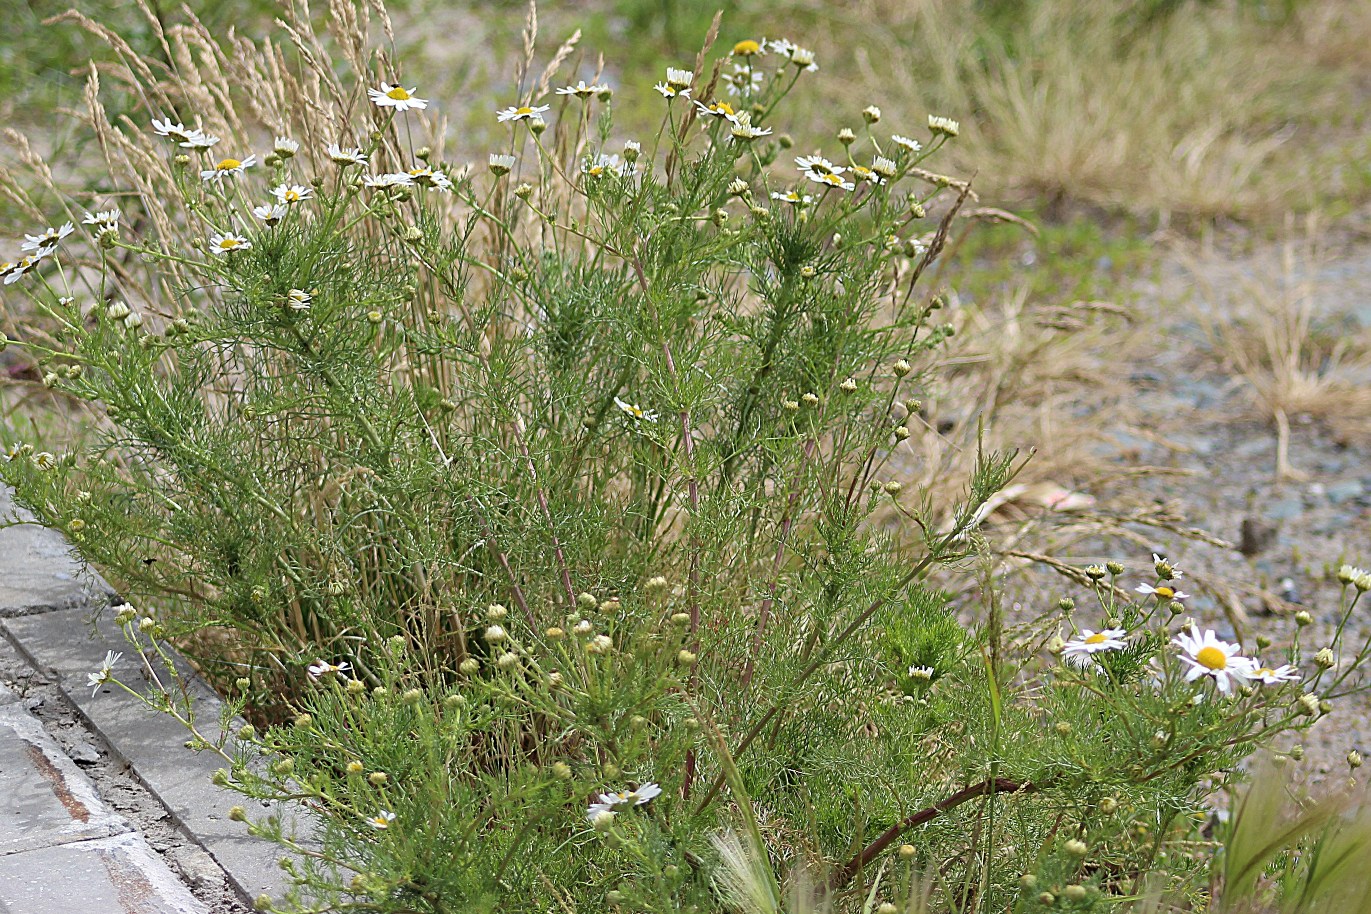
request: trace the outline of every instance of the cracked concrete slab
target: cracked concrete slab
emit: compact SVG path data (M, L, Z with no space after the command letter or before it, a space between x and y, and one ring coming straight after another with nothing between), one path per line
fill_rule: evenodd
M70 609L1 620L12 641L35 667L56 674L64 694L113 752L132 767L141 782L169 811L184 831L209 852L244 898L266 893L280 898L290 883L277 864L281 852L274 844L249 836L243 826L228 819L229 808L246 802L240 795L211 784L213 773L226 765L222 759L209 752L193 753L183 747L189 733L168 715L155 713L114 687L104 687L94 694L84 685L87 675L100 667L107 651L129 649L109 618L92 622L90 610ZM221 701L190 669L183 669L195 703L197 720L206 738L218 737ZM114 671L121 680L137 688L148 685L136 663L126 655ZM271 806L253 812L281 814L290 833L293 815Z
M83 566L61 534L30 522L32 518L14 505L7 491L0 487L0 522L17 519L23 522L0 528L0 558L3 562L4 575L0 575L0 617L30 614L106 602L112 594L111 588L98 576Z
M124 835L46 847L0 857L0 911L28 914L65 914L72 911L105 914L209 914L208 909L198 901L137 834Z
M130 830L129 823L106 807L88 780L45 732L39 723L19 705L0 706L0 781L5 787L0 793L0 856L26 852L38 848L121 834Z

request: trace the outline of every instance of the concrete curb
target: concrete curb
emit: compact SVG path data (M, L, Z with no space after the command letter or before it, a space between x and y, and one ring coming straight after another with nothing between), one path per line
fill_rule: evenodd
M212 784L213 773L224 766L222 759L207 752L193 753L184 747L189 733L170 717L152 711L107 685L93 695L85 677L100 668L108 651L128 651L129 646L111 620L99 612L108 605L113 592L100 577L84 569L63 539L52 531L30 524L0 530L0 631L32 666L56 678L62 693L113 756L128 765L139 782L164 806L184 835L207 852L224 871L230 883L246 902L264 893L280 899L291 883L277 864L282 851L273 843L248 836L245 825L228 820L228 810L235 804L247 805L242 796ZM222 702L206 684L182 663L202 733L212 739L218 736ZM137 668L126 656L116 670L122 681L131 684ZM295 817L265 804L252 818L262 813L282 815L288 835ZM14 515L6 494L0 489L0 518Z

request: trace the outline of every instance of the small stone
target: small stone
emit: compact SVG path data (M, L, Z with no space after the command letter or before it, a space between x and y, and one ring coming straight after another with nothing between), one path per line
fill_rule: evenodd
M1342 481L1328 486L1325 493L1328 500L1334 504L1341 504L1358 498L1364 494L1366 489L1362 481L1358 479L1351 479Z
M1273 524L1251 516L1243 518L1240 525L1240 532L1238 549L1241 554L1248 557L1254 556L1266 550L1274 543L1277 531L1277 527Z
M79 764L90 765L98 763L101 757L99 751L85 740L74 740L65 748L69 757Z

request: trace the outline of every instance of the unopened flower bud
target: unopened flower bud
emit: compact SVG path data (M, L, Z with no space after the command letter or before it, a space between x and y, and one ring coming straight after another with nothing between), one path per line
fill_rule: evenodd
M1078 839L1071 839L1066 842L1064 846L1066 852L1074 856L1083 857L1087 854L1088 848L1086 844Z
M459 671L466 675L473 675L478 672L480 667L479 662L474 658L468 657L459 664Z
M671 617L671 621L675 624L683 627L689 624L691 617L688 612L676 612Z
M1046 891L1039 894L1038 899L1041 904L1049 907L1055 904L1056 898L1053 893Z
M1106 569L1098 565L1090 565L1085 570L1086 576L1092 580L1098 581L1106 575Z
M372 784L378 786L386 784L388 781L388 776L385 772L379 771L373 771L368 775L367 780Z
M845 393L854 393L858 388L857 381L853 378L849 377L839 385L839 389Z
M1295 614L1294 618L1297 626L1304 627L1312 624L1313 618L1309 611L1301 610Z
M518 656L511 652L503 652L497 659L496 664L501 669L507 670L518 664Z
M1312 693L1304 693L1298 698L1299 713L1309 716L1314 716L1318 714L1320 709L1320 705L1318 696Z
M1328 669L1334 666L1336 662L1336 658L1333 651L1329 648L1325 647L1316 653L1314 659L1315 663L1320 667L1324 669Z
M484 632L483 637L487 642L496 643L502 642L508 639L508 634L502 626L498 625L490 625Z
M1116 561L1108 561L1105 566L1108 573L1112 576L1118 576L1124 573L1125 567L1120 563Z
M802 404L811 408L819 405L821 401L818 396L811 392L801 396L800 400Z
M913 845L907 844L902 844L898 850L899 857L904 860L910 860L916 855L917 851Z
M554 626L548 628L545 633L546 637L550 640L557 641L563 640L566 636L565 630L559 627Z
M874 104L863 109L862 113L865 121L869 124L874 124L880 121L882 114L881 109Z
M1346 759L1349 768L1354 770L1360 767L1363 763L1363 759L1361 755L1357 750L1353 749L1347 754Z
M1036 887L1038 880L1035 874L1021 874L1018 880L1020 887L1026 890L1030 890Z
M1062 721L1056 724L1054 728L1059 735L1066 736L1072 733L1073 728L1070 722Z
M1114 813L1118 809L1119 805L1118 801L1112 797L1104 797L1099 804L1100 811L1106 815Z
M1068 900L1077 902L1085 899L1087 895L1087 891L1084 886L1077 884L1072 884L1065 887L1062 893L1064 898Z
M678 663L683 666L691 666L696 662L697 656L694 652L683 649L678 653L677 658Z

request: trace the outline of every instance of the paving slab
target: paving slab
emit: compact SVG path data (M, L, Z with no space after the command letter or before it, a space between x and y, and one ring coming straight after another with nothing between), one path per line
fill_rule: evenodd
M0 857L0 911L16 914L197 914L210 914L138 835L131 834L36 849Z
M90 782L47 734L37 720L18 704L0 706L0 824L0 857L83 840L108 837L130 831L129 824L105 805Z
M252 898L264 893L280 898L291 883L277 864L281 851L275 844L247 835L244 825L228 820L228 809L237 804L247 805L240 795L211 784L213 772L226 766L222 759L210 752L192 753L183 746L190 734L168 715L155 713L111 685L94 693L85 685L87 675L99 668L108 650L129 650L110 618L93 619L91 610L67 609L0 620L11 640L34 666L57 676L64 694L116 756L131 766L147 789L167 808L185 833L211 854L243 897ZM201 732L211 740L219 735L220 700L204 682L185 669ZM147 684L137 664L126 655L115 668L116 676L135 688ZM270 807L253 809L253 816L271 813L281 815L290 834L293 817L289 812Z
M32 523L30 516L15 506L4 488L0 486L0 523L17 519L24 522L0 528L0 611L0 617L20 615L81 606L108 601L113 591L99 576L87 570L74 555L69 545L59 533Z

